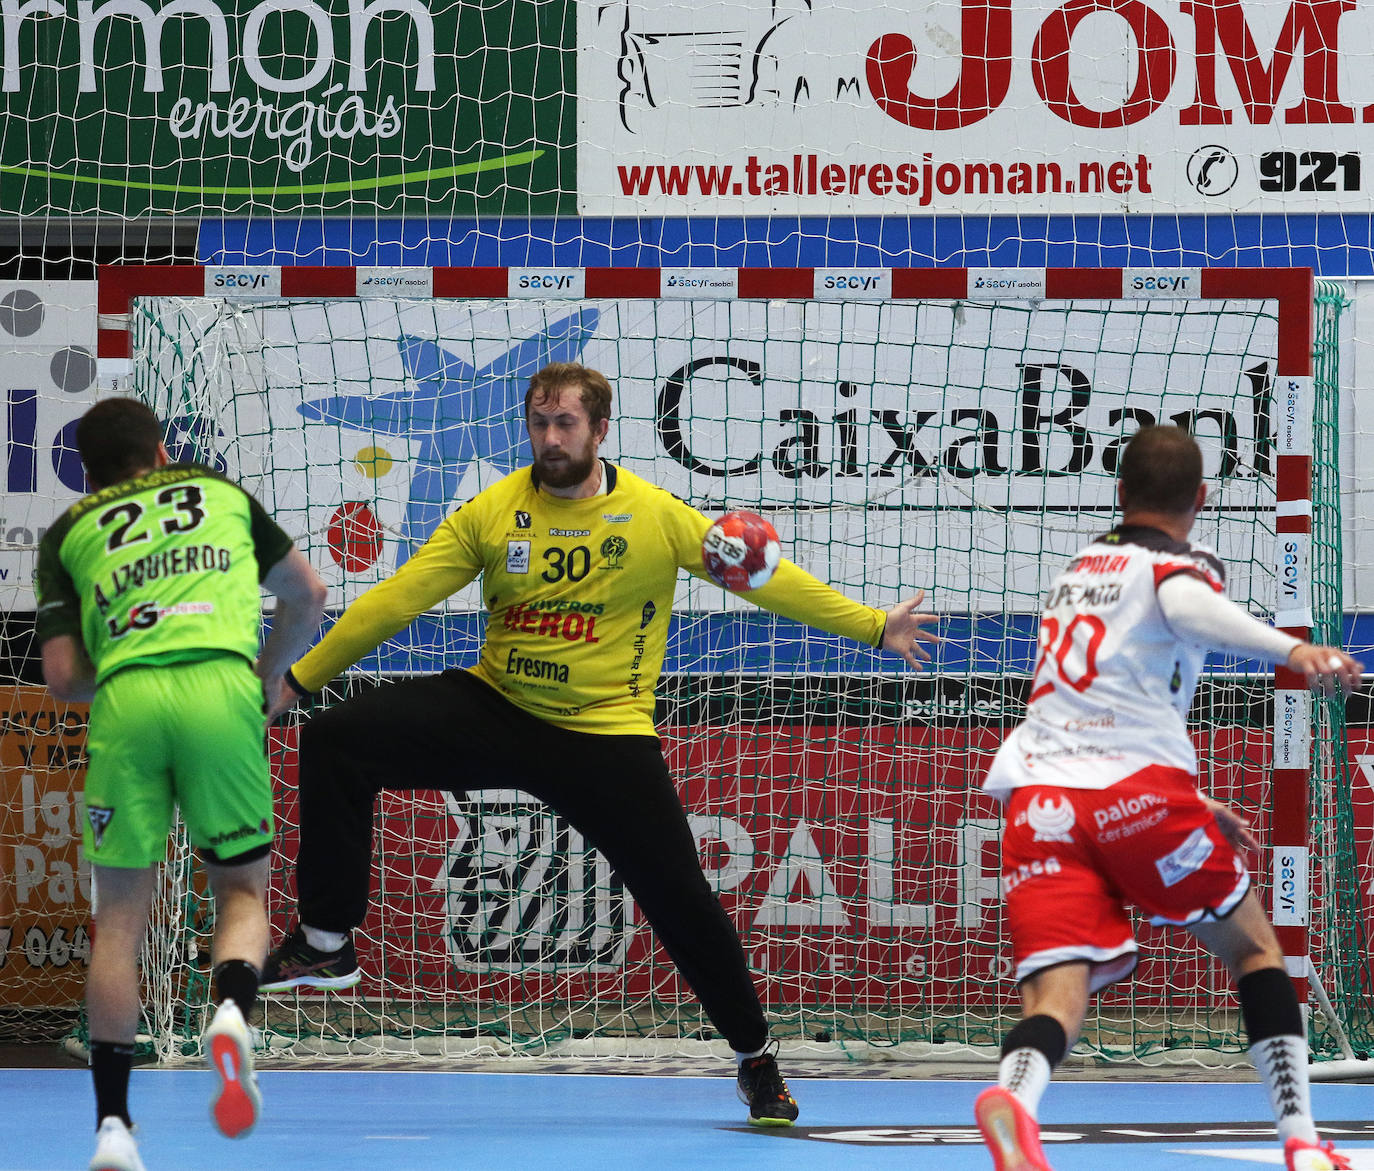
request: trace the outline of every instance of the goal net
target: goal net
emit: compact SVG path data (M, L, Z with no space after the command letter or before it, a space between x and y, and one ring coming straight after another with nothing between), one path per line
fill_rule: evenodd
M1177 422L1199 437L1212 493L1195 535L1223 557L1233 598L1279 625L1338 639L1341 618L1334 367L1341 300L1302 271L424 270L383 277L360 270L233 270L121 270L102 276L103 345L128 349L130 387L177 426L178 453L220 467L263 501L330 582L331 615L393 571L453 507L528 460L520 406L529 375L549 360L577 359L606 373L617 393L604 455L711 513L741 506L768 514L791 558L848 595L882 607L924 588L946 641L930 672L764 613L682 573L657 717L707 873L737 925L776 1033L789 1045L858 1054L997 1045L1016 1004L997 889L998 808L978 791L985 765L1024 704L1045 588L1070 553L1115 522L1114 476L1122 445L1142 423ZM525 762L512 744L510 788L449 796L463 762L435 761L431 792L378 799L373 909L355 937L366 977L354 991L270 998L262 1021L267 1044L281 1051L402 1054L694 1052L712 1030L608 866L564 823L518 791ZM1367 1032L1367 834L1350 812L1340 707L1257 663L1213 657L1192 716L1205 790L1245 811L1270 849L1253 862L1297 978L1314 966L1340 1020L1312 1014L1318 1057ZM1139 975L1099 998L1082 1045L1107 1058L1231 1061L1244 1051L1227 976L1183 935L1142 927ZM184 847L161 900L165 937L149 972L151 1030L164 1057L194 1050L205 1006L212 905ZM329 688L324 703L396 678L475 662L486 616L477 584L422 617ZM283 830L271 898L277 937L294 915L296 713L271 734Z

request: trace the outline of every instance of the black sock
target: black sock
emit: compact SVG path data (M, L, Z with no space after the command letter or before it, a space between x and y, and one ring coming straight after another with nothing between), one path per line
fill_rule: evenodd
M1003 1057L1023 1048L1035 1049L1044 1054L1052 1071L1060 1063L1067 1049L1067 1038L1063 1026L1054 1018L1046 1014L1038 1014L1019 1021L1005 1038L1001 1052Z
M104 1118L113 1116L121 1119L127 1126L132 1124L128 1109L128 1088L135 1050L134 1045L115 1042L91 1040L89 1044L89 1057L96 1099L97 1130Z
M260 981L260 973L258 969L243 959L230 959L222 962L213 969L215 1003L221 1003L226 999L232 999L246 1018L254 1006Z
M1242 1014L1251 1046L1275 1036L1306 1037L1300 1006L1290 978L1284 969L1266 968L1250 972L1237 981L1237 990Z

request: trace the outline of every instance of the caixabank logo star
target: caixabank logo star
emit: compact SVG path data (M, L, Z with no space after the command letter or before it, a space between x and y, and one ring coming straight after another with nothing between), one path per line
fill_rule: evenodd
M399 569L451 511L460 482L471 464L479 460L506 473L531 462L521 406L530 376L550 362L575 360L598 328L599 310L589 307L555 321L479 368L430 339L405 334L396 340L409 385L399 391L378 395L341 395L304 401L297 409L306 423L332 424L341 429L408 442L414 447L409 496L399 535L395 565ZM389 469L392 457L374 446L359 453L361 462L380 474L383 459ZM381 551L378 541L370 559L359 568L369 568ZM331 544L335 560L343 564L340 552Z

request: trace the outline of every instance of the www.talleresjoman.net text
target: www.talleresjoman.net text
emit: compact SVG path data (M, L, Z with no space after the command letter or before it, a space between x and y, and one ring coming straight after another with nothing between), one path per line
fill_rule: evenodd
M624 164L617 167L621 192L626 195L735 196L770 196L789 195L915 197L916 206L927 206L938 196L975 195L1040 195L1048 193L1112 194L1151 193L1150 162L1142 153L1133 160L1062 162L936 162L929 152L921 160L899 163L826 162L814 154L798 154L772 159L749 155L743 164Z

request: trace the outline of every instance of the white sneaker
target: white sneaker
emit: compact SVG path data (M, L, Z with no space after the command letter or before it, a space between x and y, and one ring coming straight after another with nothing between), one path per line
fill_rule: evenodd
M138 1153L136 1142L130 1130L119 1117L110 1116L103 1119L97 1133L97 1144L95 1153L89 1165L89 1171L147 1171Z
M202 1036L203 1054L220 1079L220 1086L210 1105L211 1116L221 1133L230 1138L243 1137L251 1131L257 1120L261 1104L254 1073L252 1036L240 1010L232 999L225 999Z

